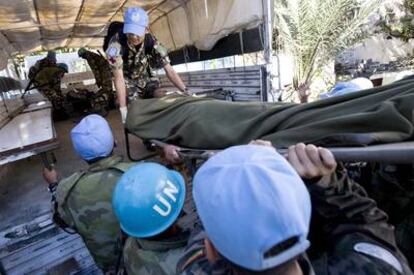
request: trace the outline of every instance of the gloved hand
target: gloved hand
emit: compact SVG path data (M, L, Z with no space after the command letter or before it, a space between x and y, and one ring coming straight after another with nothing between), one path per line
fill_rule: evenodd
M122 123L125 124L127 115L127 108L125 105L124 107L120 107L119 110L120 110Z
M254 140L253 140L248 143L251 145L256 145L270 147L274 149L274 148L271 142L269 141L258 139Z

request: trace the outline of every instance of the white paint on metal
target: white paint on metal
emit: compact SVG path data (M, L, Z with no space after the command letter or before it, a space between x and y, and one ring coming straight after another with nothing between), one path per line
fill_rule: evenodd
M32 112L23 113L13 118L10 122L0 129L0 153L15 149L23 148L30 145L48 141L54 138L54 131L51 116L51 109L44 109Z

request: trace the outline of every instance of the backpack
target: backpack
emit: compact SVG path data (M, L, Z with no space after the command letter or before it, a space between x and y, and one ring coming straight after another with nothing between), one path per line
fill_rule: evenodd
M108 27L107 33L105 37L104 36L103 50L105 53L107 49L111 38L116 34L118 33L122 34L122 32L124 24L123 22L116 21L112 21Z

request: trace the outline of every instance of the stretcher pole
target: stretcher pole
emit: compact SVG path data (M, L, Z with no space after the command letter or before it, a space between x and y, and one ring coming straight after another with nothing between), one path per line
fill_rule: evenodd
M414 163L414 142L410 141L409 142L391 143L389 144L373 145L362 147L334 147L328 148L333 154L336 160L342 162L378 162L400 164L410 164ZM178 153L184 158L207 159L215 153L221 150L212 150L194 149L179 147L178 148ZM155 146L164 147L169 144L156 140L149 141ZM275 148L282 155L287 155L288 149L284 148Z

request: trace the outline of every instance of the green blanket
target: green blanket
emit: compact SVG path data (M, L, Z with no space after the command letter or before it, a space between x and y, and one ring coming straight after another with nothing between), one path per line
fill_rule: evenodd
M254 102L245 103L183 97L141 100L135 101L130 105L126 124L127 129L138 137L145 139L156 139L169 143L185 147L205 149L219 149L238 144L246 144L251 140L260 138L271 141L277 147L286 147L299 142L312 143L325 146L352 146L405 141L413 139L414 80L408 79L393 84L305 104L268 103Z

